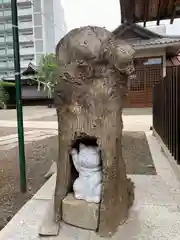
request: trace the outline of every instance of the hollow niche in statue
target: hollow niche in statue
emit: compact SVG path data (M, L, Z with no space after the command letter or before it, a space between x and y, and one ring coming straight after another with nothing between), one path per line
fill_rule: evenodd
M77 139L73 142L72 146L71 154L73 163L75 168L79 175L75 180L73 184L74 197L77 199L92 203L100 203L101 197L101 191L102 173L102 169L100 151L99 147L98 147L96 138L95 138L88 136L83 136L85 137L81 137L81 141L79 143Z

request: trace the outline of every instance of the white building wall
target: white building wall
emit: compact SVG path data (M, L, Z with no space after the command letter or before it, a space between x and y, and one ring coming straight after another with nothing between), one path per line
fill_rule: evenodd
M21 60L21 70L27 68L26 63L31 62L38 65L40 59L43 54L55 52L55 48L57 43L67 32L67 28L65 23L64 14L63 8L61 4L61 0L18 0L19 33L20 50ZM0 0L0 19L1 17L0 26L0 77L5 76L12 75L14 72L14 63L12 30L11 13L11 0L5 0L6 4L7 5L3 5L3 1Z
M59 41L67 32L67 27L65 23L64 12L63 8L61 4L61 0L53 0L51 1L47 0L43 0L44 22L44 26L43 26L45 38L45 51L46 53L50 53L55 52L56 45Z
M62 37L64 37L64 36L67 32L68 31L66 23L64 14L64 10L62 6L61 0L54 0L53 8L54 14L55 31L55 45L59 42Z
M166 35L166 26L164 25L155 26L157 25L153 26L147 26L146 28L151 31L161 35Z
M53 4L54 6L54 0L48 1L50 0L44 0L43 9L44 26L43 27L45 38L45 53L50 53L54 52L55 44L55 28L54 15L53 8L54 10Z

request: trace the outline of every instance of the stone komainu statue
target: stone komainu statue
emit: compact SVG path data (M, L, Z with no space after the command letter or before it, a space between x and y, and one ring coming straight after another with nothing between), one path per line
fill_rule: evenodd
M123 125L122 120L122 112L123 100L126 92L128 81L134 74L133 58L134 50L130 45L123 41L115 38L115 36L104 28L88 26L72 30L57 44L56 53L60 74L55 91L55 104L57 111L59 130L59 157L57 161L57 176L55 194L55 220L60 221L62 217L62 201L70 190L73 181L73 176L71 170L71 163L69 155L71 140L74 139L74 135L83 132L89 135L97 137L102 156L102 180L101 201L99 209L99 221L97 230L101 236L107 236L115 233L117 226L125 221L128 216L128 211L134 200L134 187L132 181L126 177L126 169L122 154L121 142Z

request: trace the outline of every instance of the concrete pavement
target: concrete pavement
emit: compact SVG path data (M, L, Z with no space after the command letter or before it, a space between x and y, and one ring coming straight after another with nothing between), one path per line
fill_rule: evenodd
M24 106L23 109L23 116L24 120L36 119L41 118L45 116L51 116L55 114L56 114L56 112L54 108L49 108L46 106ZM17 117L16 109L7 109L5 110L0 110L0 120L5 120L16 121Z
M46 107L32 106L34 107L25 107L23 108L24 130L24 137L25 143L29 143L29 142L41 140L55 135L57 134L57 121L51 122L32 121L30 120L46 117L53 116L56 114L55 109L50 109ZM0 127L7 128L16 128L17 126L16 110L14 109L12 110L0 110ZM0 150L8 150L12 148L17 147L18 143L18 135L16 134L8 134L10 135L2 136L0 138ZM31 128L31 131L27 130Z
M41 130L37 129L33 131L25 131L24 134L24 140L25 144L34 141L42 140L46 138L51 137L55 135L57 135L57 130ZM0 138L0 150L8 150L18 146L18 135L16 134L12 134L10 135L4 136Z
M157 140L148 129L152 123L152 119L151 115L124 114L123 118L124 122L124 129L132 131L145 131L154 163L156 168L157 174L152 176L146 175L130 175L135 184L135 202L130 212L129 220L124 225L120 226L116 235L111 240L178 240L180 235L180 184L175 175L167 159L161 150L161 146ZM0 239L7 240L39 240L41 239L48 240L102 240L106 238L100 238L93 232L80 229L64 224L61 225L59 236L48 238L43 238L38 236L38 231L48 206L52 202L55 183L55 175L53 175L31 200L21 209L0 233ZM57 128L57 122L51 122L48 128L52 130ZM37 122L29 121L25 124L33 126L37 126ZM42 126L43 122L40 122L38 126ZM44 122L44 128L48 123ZM0 125L3 124L1 120Z
M179 209L180 197L180 185L175 176L165 156L162 154L160 146L156 139L152 136L151 132L147 132L147 137L150 148L157 172L156 176L134 175L130 176L135 183L135 192L136 200L131 210L129 218L126 224L120 226L118 232L112 239L117 240L121 239L125 240L175 240L179 239L180 233L180 213ZM55 183L55 176L54 174L39 191L20 211L0 233L0 239L7 240L38 240L42 239L53 240L95 240L106 239L104 238L100 238L93 232L80 229L64 224L62 224L59 235L60 236L48 238L40 238L38 235L39 226L41 225L43 217L47 209L53 198L53 194Z

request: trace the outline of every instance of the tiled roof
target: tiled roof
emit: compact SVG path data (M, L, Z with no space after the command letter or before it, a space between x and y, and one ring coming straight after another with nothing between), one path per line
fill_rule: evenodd
M177 43L179 42L180 44L180 37L174 37L176 38L170 37L164 37L160 38L153 38L144 40L142 39L135 39L127 40L128 42L132 44L134 48L140 48L147 47L155 45L163 45Z

